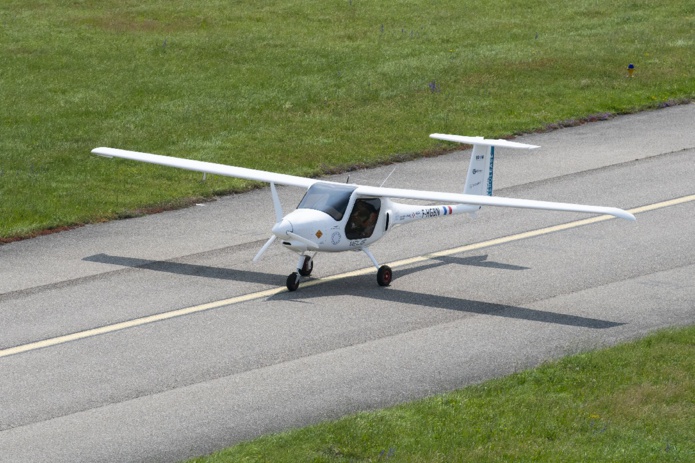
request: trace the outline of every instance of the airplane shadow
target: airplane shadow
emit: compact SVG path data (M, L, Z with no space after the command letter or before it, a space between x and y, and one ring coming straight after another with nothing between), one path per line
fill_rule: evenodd
M467 299L461 299L440 295L408 291L394 288L379 288L375 286L372 275L349 278L353 280L361 279L365 282L329 282L330 291L324 286L321 291L315 291L312 286L303 291L301 287L297 293L281 293L269 298L275 300L289 300L300 301L313 298L344 294L346 285L350 287L352 296L374 300L456 311L480 315L485 315L522 320L593 329L606 329L624 325L624 323L515 306ZM516 271L529 269L525 267L486 261L487 255L462 258L452 257L439 257L432 260L440 261L397 271L397 278L406 275L449 264L468 265Z
M366 276L351 277L346 280L331 282L321 285L320 289L313 287L302 288L296 293L284 292L269 298L273 300L300 301L313 298L345 294L345 287L350 287L352 296L375 300L457 311L481 315L487 315L524 320L595 329L605 329L620 326L624 324L610 321L538 310L515 306L408 291L392 288L377 288L371 274ZM276 274L272 274L164 261L155 261L143 259L102 254L82 258L86 261L144 269L175 274L217 279L265 284L275 286L283 279ZM450 264L473 266L515 271L529 269L524 267L495 262L487 261L487 255L460 258L448 256L431 258L435 261L399 270L397 276L403 276Z
M124 266L125 267L138 268L167 273L215 279L255 283L272 285L276 285L284 280L275 274L257 272L181 263L166 261L155 261L143 259L102 254L98 254L81 259L85 261Z
M84 261L123 266L123 267L138 268L174 274L216 279L275 285L281 284L284 280L284 275L273 274L224 268L172 262L168 261L156 261L144 259L120 256L115 256L101 253L83 258ZM487 261L487 255L462 258L452 257L436 257L437 263L399 271L399 275L404 275L424 270L428 268L449 264L464 265L511 270L522 270L527 268ZM287 272L291 272L289 264Z

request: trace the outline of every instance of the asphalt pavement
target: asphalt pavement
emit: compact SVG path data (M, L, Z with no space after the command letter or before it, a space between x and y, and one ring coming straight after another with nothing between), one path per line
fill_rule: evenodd
M172 462L207 453L253 437L406 401L508 374L565 355L637 338L660 328L693 324L695 315L695 105L688 104L515 139L542 147L536 151L497 150L495 169L495 195L612 206L634 211L638 221L593 220L591 215L485 207L475 220L463 215L399 226L371 249L379 261L393 266L395 279L389 288L378 287L374 268L362 252L317 256L312 278L290 294L283 285L297 261L294 255L274 245L256 265L250 261L269 236L275 216L268 188L177 211L95 225L0 246L0 462ZM469 153L457 153L351 173L350 182L384 186L460 192ZM295 188L279 188L284 211L292 210L304 192Z

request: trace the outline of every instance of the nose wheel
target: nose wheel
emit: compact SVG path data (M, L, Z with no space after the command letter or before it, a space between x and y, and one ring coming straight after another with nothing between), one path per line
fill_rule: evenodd
M296 272L292 272L287 278L286 285L289 291L292 292L297 290L299 286L300 275Z
M298 262L297 271L290 274L286 281L286 285L289 291L295 291L298 289L300 281L300 276L306 277L310 276L313 270L313 257L305 255L301 255Z
M310 276L313 270L313 259L309 256L303 256L304 258L301 268L298 271L300 275L305 277Z

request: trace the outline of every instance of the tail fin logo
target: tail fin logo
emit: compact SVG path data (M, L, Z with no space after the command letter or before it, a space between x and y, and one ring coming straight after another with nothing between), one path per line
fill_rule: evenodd
M490 146L490 155L489 168L488 179L487 192L488 196L492 196L493 186L493 178L494 156L494 146Z

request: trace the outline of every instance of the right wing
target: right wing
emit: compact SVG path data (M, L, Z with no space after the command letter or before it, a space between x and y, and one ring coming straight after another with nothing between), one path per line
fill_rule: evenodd
M606 214L632 221L636 220L633 214L619 208L578 204L553 202L490 196L452 193L420 190L388 188L364 186L357 186L357 194L364 196L383 197L429 201L484 206L495 206L519 208L574 212L580 212L600 214Z

